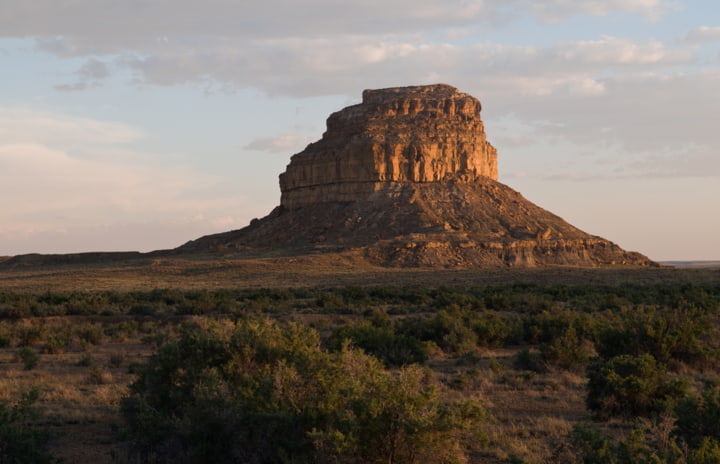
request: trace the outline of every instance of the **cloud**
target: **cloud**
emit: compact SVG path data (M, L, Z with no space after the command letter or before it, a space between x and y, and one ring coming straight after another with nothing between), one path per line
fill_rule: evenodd
M720 177L720 159L715 148L709 145L697 145L693 144L680 151L674 152L661 152L652 154L640 159L631 161L628 165L629 174L637 173L643 177L660 178L705 178Z
M150 56L128 55L119 58L115 66L131 70L137 82L147 85L170 85L196 82L205 86L215 81L237 88L259 88L271 95L302 97L343 93L359 99L359 89L440 82L447 82L482 99L485 114L497 119L512 114L518 120L548 137L558 137L596 151L613 145L636 153L670 148L679 149L693 143L706 144L715 139L715 131L706 115L714 113L720 102L717 90L718 71L692 69L696 59L687 49L670 47L658 41L605 36L591 41L563 42L544 47L487 43L453 44L414 40L409 37L388 37L378 40L362 36L347 36L334 39L312 37L258 40L246 47L228 38L218 49L181 49L169 44L164 52ZM280 138L263 138L252 141L244 148L273 152L289 153L301 149L305 141L284 133Z
M65 151L38 144L0 144L0 158L4 169L0 177L0 196L14 200L4 206L2 214L12 216L52 217L61 214L81 214L84 219L110 220L115 214L145 214L159 211L180 210L186 207L192 207L192 200L183 200L183 192L194 187L211 185L212 179L183 168L165 168L162 172L150 166L105 159L81 159L71 156Z
M167 39L151 54L126 53L116 58L111 67L128 70L137 84L166 86L193 83L206 87L215 83L235 88L257 88L272 96L308 97L333 94L350 95L357 100L361 89L402 85L446 82L478 97L483 103L484 117L501 118L510 115L548 139L561 139L594 152L616 147L629 153L642 153L666 149L679 150L691 144L709 144L715 139L715 131L706 115L714 113L720 102L717 90L718 71L695 69L696 57L686 48L676 48L658 41L606 36L593 40L559 42L550 46L512 45L484 42L455 43L435 42L406 35L375 36L343 35L334 38L290 37L243 40L236 38L193 42L193 47ZM246 149L288 154L297 151L309 140L286 133L276 137L259 138L247 144ZM635 3L649 7L657 3Z
M271 153L290 154L298 152L314 140L310 137L292 133L287 133L272 137L263 137L255 139L242 148L249 150L263 151Z
M720 41L720 27L714 27L702 26L688 32L679 39L681 42L694 44L708 42Z
M84 91L94 86L85 82L73 82L75 83L63 84L59 84L53 87L57 90L63 92L69 92Z
M501 111L514 113L530 126L538 126L538 132L561 137L578 145L600 150L615 146L632 153L659 152L666 150L684 150L693 145L712 145L716 139L713 119L709 117L720 104L720 96L717 91L717 83L720 79L720 73L715 69L697 74L678 73L673 75L646 74L622 76L604 79L605 91L601 97L582 101L568 94L557 94L550 97L503 97ZM553 121L561 124L541 125L544 121Z
M55 88L60 91L80 91L95 87L99 87L103 79L108 78L110 74L107 64L94 58L91 58L84 63L75 73L79 80L74 83L57 85Z
M550 22L558 22L568 16L578 14L587 14L595 16L605 16L613 12L621 11L641 14L652 20L656 20L672 7L672 3L659 0L530 0L529 3L534 13L543 20Z
M693 57L689 52L668 50L660 41L649 41L645 43L639 43L626 39L608 36L604 36L601 40L564 43L557 46L557 53L564 59L570 61L578 60L582 62L604 65L650 65L654 64L667 65L685 64L691 62Z
M545 180L556 181L601 181L651 179L710 179L720 177L720 160L711 146L690 145L682 149L668 149L653 153L646 153L639 156L619 158L615 157L603 158L580 159L572 169L566 169L550 174L545 174L538 176Z
M79 69L77 73L81 78L89 80L98 80L106 78L109 74L106 64L94 58L91 58Z
M606 91L600 75L623 68L679 66L695 59L687 51L667 49L661 42L606 37L593 41L561 43L551 47L515 46L461 40L457 43L437 41L451 31L475 31L520 18L526 10L542 20L556 20L579 14L601 16L619 11L645 15L657 15L669 6L664 0L400 0L388 3L383 1L315 0L308 2L281 0L240 4L223 0L210 0L201 7L188 0L159 0L130 5L109 0L76 0L70 6L47 0L32 0L7 7L0 21L0 35L35 37L38 49L62 57L91 57L78 71L78 81L57 85L59 91L77 91L96 87L111 73L129 73L134 84L167 86L193 84L205 87L257 88L269 94L296 97L336 94L355 95L359 88L439 81L455 82L468 71L505 80L509 75L523 93L543 96L562 91L579 97L600 96Z
M11 144L38 143L66 147L78 144L91 145L109 145L126 143L140 139L145 135L142 130L123 123L100 121L92 119L61 114L21 107L0 107L0 144Z
M605 37L595 41L567 42L548 47L514 46L491 43L478 43L463 45L415 40L409 37L389 37L380 39L361 36L348 36L334 39L313 37L263 40L246 43L230 40L215 48L177 48L172 46L161 52L145 55L127 54L117 58L116 67L132 72L134 83L164 86L195 83L205 86L214 82L239 88L259 88L271 95L301 97L334 94L354 95L362 88L443 81L454 83L472 74L474 79L486 82L496 79L496 84L509 88L510 93L550 94L563 91L578 96L601 95L604 91L601 77L613 73L673 67L694 63L695 57L686 51L669 49L657 41L638 42L623 38Z
M166 230L171 224L178 225L178 233L201 230L208 233L220 224L237 228L243 224L240 218L228 218L228 212L252 205L252 200L237 193L229 194L217 191L218 176L207 174L178 163L163 165L154 161L153 154L132 151L123 145L143 137L143 131L121 123L100 121L27 108L0 108L0 197L6 199L0 212L0 254L14 253L18 250L55 252L76 251L101 241L103 236L97 236L84 245L82 237L91 237L90 231L131 224L126 230ZM132 240L115 230L105 249L118 248L128 249Z
M171 42L187 37L256 38L273 38L312 35L322 31L323 36L417 31L469 24L490 15L497 6L490 2L469 2L465 0L401 0L390 2L371 0L360 2L345 0L315 0L307 2L298 2L291 0L270 0L262 2L238 2L223 0L206 0L202 5L190 0L158 0L131 4L105 0L77 0L70 4L47 0L29 0L21 4L6 5L0 20L0 34L7 37L29 36L48 37L66 36L80 38L72 47L54 50L63 54L118 53L140 43L150 45L149 39L166 39Z
M492 0L477 1L457 0L368 0L361 2L350 0L315 0L300 2L293 0L268 0L261 2L240 2L224 0L206 0L201 4L191 0L155 0L151 2L118 2L114 0L76 0L70 3L51 0L27 0L4 5L0 22L0 35L7 37L39 37L70 36L84 38L83 42L76 42L77 48L65 49L63 53L96 54L103 49L105 53L119 53L141 43L148 45L147 39L156 40L166 38L170 41L187 36L238 38L274 38L321 34L327 36L394 34L452 28L477 23L491 23L511 17L507 10L530 11L545 20L556 20L575 14L606 15L616 10L655 16L665 10L666 2L659 0Z

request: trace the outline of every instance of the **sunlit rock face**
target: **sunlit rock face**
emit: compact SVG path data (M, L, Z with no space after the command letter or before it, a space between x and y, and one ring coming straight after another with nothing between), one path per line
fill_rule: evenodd
M369 193L389 188L395 183L418 183L455 181L472 182L481 177L497 180L497 151L487 140L480 114L481 104L477 99L446 84L405 87L363 91L363 103L345 108L331 115L327 121L327 130L320 141L311 144L303 151L293 156L285 172L280 175L281 206L291 209L310 204L340 201L353 201L365 197Z

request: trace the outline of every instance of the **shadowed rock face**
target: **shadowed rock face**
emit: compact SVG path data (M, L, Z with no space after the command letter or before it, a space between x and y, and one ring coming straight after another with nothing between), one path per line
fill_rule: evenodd
M595 266L625 265L646 266L655 264L643 255L626 251L605 239L587 234L527 200L517 192L497 181L497 151L486 139L478 100L447 85L440 84L364 91L363 102L332 114L327 120L327 130L321 139L293 157L285 172L280 175L281 203L271 214L243 229L201 238L180 247L179 252L216 250L244 253L342 252L361 256L375 263L392 266L478 267L564 265Z

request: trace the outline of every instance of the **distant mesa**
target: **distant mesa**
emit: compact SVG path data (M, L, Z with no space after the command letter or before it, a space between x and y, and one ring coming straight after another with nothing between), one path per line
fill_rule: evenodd
M362 103L347 107L329 116L323 137L293 156L285 172L280 175L281 202L269 215L240 230L202 237L173 250L175 254L216 252L226 254L265 256L311 253L340 253L387 266L450 267L487 267L568 265L597 267L618 265L651 266L657 265L641 254L624 250L608 240L587 234L527 200L516 191L497 181L497 151L487 140L480 114L481 104L477 99L446 84L364 90Z

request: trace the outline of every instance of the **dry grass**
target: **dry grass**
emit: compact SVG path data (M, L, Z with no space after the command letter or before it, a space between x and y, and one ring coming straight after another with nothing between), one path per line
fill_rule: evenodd
M52 445L52 453L70 463L78 462L111 463L111 454L118 437L113 429L121 425L119 404L134 376L128 373L127 367L130 363L144 360L152 353L152 348L136 339L129 339L121 343L109 343L92 347L87 351L82 351L78 344L65 353L55 354L41 354L38 366L30 370L25 370L22 364L15 359L16 346L0 349L0 400L15 400L25 392L36 389L40 392L39 408L42 412L43 423L58 434ZM119 366L110 359L121 351L124 357L123 363ZM92 361L90 366L81 361L89 356ZM49 331L56 327L50 326Z
M471 285L496 285L517 282L544 284L616 285L622 283L695 283L720 281L720 269L631 268L596 268L554 267L522 269L505 268L485 269L387 268L379 267L348 255L319 254L302 256L267 258L245 258L221 255L198 256L193 258L142 258L101 263L63 264L32 266L9 266L0 264L0 291L29 292L64 291L104 291L150 290L157 288L193 289L246 288L274 288L359 285L363 286L406 285L452 286Z

